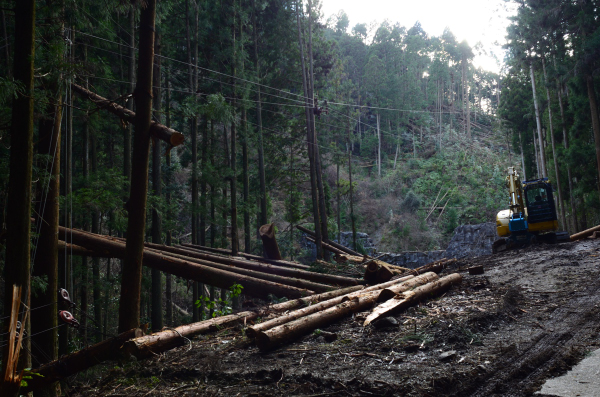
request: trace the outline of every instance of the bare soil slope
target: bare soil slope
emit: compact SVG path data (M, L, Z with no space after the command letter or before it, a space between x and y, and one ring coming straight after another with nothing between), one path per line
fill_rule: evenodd
M130 396L179 396L188 395L219 396L370 396L402 395L411 396L527 396L540 389L544 380L563 373L600 344L600 240L586 240L581 242L537 246L464 261L457 266L464 276L463 284L436 298L395 316L398 324L383 328L361 327L366 311L323 329L338 334L336 342L329 343L317 332L269 353L260 353L252 341L244 337L241 328L224 329L215 334L190 341L191 345L142 362L131 362L101 373L101 377L89 375L75 381L69 395ZM472 265L484 265L485 275L471 276L463 270Z

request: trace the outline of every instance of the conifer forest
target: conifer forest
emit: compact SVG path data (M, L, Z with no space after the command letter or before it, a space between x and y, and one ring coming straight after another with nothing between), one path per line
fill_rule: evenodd
M509 13L504 45L495 72L478 65L477 57L491 55L483 44L458 39L449 28L434 36L418 22L403 27L391 12L383 22L354 21L343 11L325 16L322 0L0 0L0 338L1 352L0 396L16 396L32 392L34 396L270 395L531 395L548 377L562 374L593 349L570 347L568 358L549 348L509 374L507 368L518 365L517 350L531 342L531 353L543 340L499 325L528 322L531 315L575 305L574 287L598 298L598 266L600 207L600 0L498 0L498 8ZM557 227L571 241L552 244L536 235L531 243L492 255L498 212L514 208L507 168L516 167L521 181L549 178ZM600 326L594 304L578 304L581 318L561 317L574 346L582 346L574 329L590 329L583 340L597 339ZM559 326L540 314L532 328L549 338ZM486 248L469 257L466 250Z

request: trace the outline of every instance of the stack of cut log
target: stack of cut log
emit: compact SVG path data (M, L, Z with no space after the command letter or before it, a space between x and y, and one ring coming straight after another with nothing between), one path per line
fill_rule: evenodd
M338 289L308 296L269 306L259 311L246 311L169 329L144 336L141 330L132 330L81 351L70 354L33 371L44 375L29 383L27 391L36 390L58 380L106 360L119 358L123 356L134 356L139 359L151 357L177 347L187 345L192 346L191 337L243 323L247 336L254 339L261 350L269 350L339 320L348 315L373 308L362 325L367 326L381 317L388 316L430 297L442 293L453 285L461 282L461 276L455 273L441 278L435 273L454 261L444 259L410 271L401 277L367 287L357 284L355 279L341 278L328 278L326 274L316 281L328 281L334 284L355 284ZM214 274L206 268L219 263L250 267L250 263L257 265L254 261L226 257L224 252L213 252L215 263L202 259L207 252L198 247L165 247L148 244L144 254L145 265L166 269L169 263L173 266L166 271L192 278ZM78 254L91 256L122 257L125 245L122 239L98 235L78 230L68 230L70 239L74 244L61 243L63 248ZM263 263L257 266L265 266L269 269L286 269L296 275L310 273L303 270ZM252 322L260 316L269 320L256 324ZM60 232L63 239L67 230L61 228Z
M286 314L248 328L247 335L255 338L258 347L262 350L270 350L284 343L311 332L316 329L330 324L350 314L367 310L378 302L383 302L375 307L362 325L366 326L381 317L388 316L415 304L428 297L439 294L453 285L461 282L462 277L456 273L440 278L436 273L428 272L418 276L411 275L336 297L311 306L292 311Z
M271 294L279 297L296 298L333 290L340 287L357 285L363 282L355 278L318 273L307 271L305 266L288 261L268 259L268 263L251 258L225 256L221 253L209 252L197 246L165 246L146 242L143 257L143 265L188 279L225 289L236 283L242 285L244 294L265 299ZM125 252L125 239L100 235L76 229L61 228L59 230L59 247L64 249L66 245L68 254L122 258ZM68 240L73 244L65 244Z

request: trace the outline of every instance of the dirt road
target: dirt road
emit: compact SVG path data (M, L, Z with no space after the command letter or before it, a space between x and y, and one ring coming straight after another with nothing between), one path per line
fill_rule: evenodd
M397 396L527 396L540 389L545 379L562 374L587 354L600 346L600 240L586 240L581 242L539 246L461 262L456 267L465 277L462 285L437 298L394 316L397 323L381 329L360 326L367 313L360 313L323 330L338 334L336 342L327 343L318 331L270 353L261 353L239 328L224 329L213 335L194 340L192 349L184 347L150 360L128 363L115 369L84 378L80 376L73 384L70 395L131 396L175 396L188 395L219 396L360 396ZM470 276L463 269L480 263L485 269L485 275Z

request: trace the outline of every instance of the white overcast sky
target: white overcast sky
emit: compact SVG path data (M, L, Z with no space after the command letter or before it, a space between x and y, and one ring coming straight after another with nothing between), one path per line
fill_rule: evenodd
M509 24L507 17L511 14L504 10L505 2L500 0L364 0L321 0L323 16L325 21L332 15L337 14L342 8L350 18L349 30L358 23L365 23L369 24L375 21L379 23L387 19L391 24L397 22L410 29L418 20L422 27L429 35L438 36L442 34L446 26L453 32L459 42L465 39L473 48L478 41L483 44L483 49L489 53L493 53L502 61L504 56L500 46L505 42L506 28ZM491 71L499 72L500 67L492 57L477 55L474 60L475 65Z

